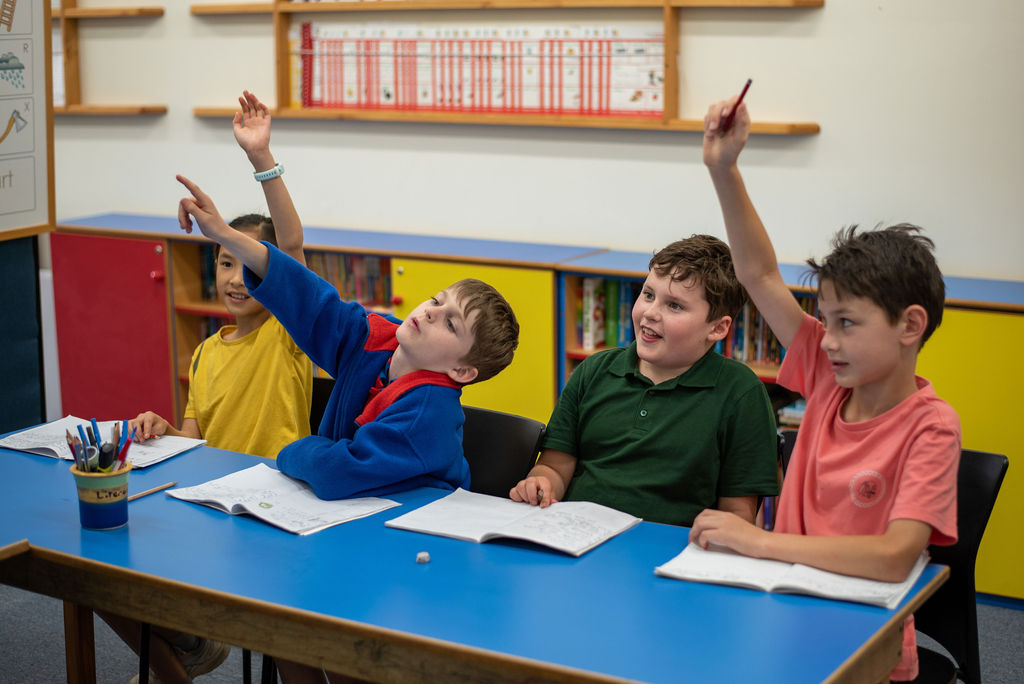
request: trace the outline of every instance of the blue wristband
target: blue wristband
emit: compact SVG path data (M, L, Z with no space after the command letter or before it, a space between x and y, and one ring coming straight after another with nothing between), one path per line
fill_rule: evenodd
M281 176L284 172L284 168L281 163L277 163L272 169L260 172L254 172L253 176L255 180L261 182Z

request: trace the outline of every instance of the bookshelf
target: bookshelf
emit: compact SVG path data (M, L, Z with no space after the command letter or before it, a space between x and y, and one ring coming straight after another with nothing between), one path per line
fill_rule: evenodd
M164 15L163 7L144 6L78 7L78 0L42 0L52 2L51 16L60 34L60 59L58 64L55 55L54 78L62 80L63 102L54 105L54 113L60 115L122 116L165 114L167 109L166 105L152 104L141 104L95 105L83 101L80 51L81 37L80 22L108 21L108 23L155 19ZM55 93L61 87L55 83Z
M291 0L256 3L193 3L189 10L197 17L263 14L269 17L274 40L276 106L272 113L278 118L381 121L684 131L703 131L703 121L679 118L678 85L682 76L678 62L680 15L688 8L743 8L812 9L824 7L824 0L382 0L378 2L303 2ZM498 9L608 9L639 9L661 27L661 40L654 55L659 63L650 73L660 72L662 84L651 89L650 97L657 101L657 109L645 110L643 114L621 115L621 107L603 100L592 107L583 85L586 79L611 82L611 76L594 76L591 70L599 67L582 67L578 70L580 106L563 107L561 95L550 94L556 104L544 103L544 94L539 95L539 104L515 102L515 77L500 75L502 87L508 82L509 96L498 104L489 86L494 77L489 56L479 55L481 66L472 69L488 69L488 77L475 76L474 85L464 87L461 73L456 87L450 81L424 102L414 87L406 89L405 103L398 103L402 96L399 85L393 103L381 105L380 99L368 94L368 102L352 104L345 97L312 106L302 104L308 98L295 80L302 78L298 70L303 57L294 57L296 28L307 22L334 21L354 12L386 15L376 23L396 20L402 12L463 10L483 12ZM818 134L820 127L816 122L752 122L751 132L755 134L794 135ZM201 106L192 109L196 117L231 116L233 107ZM396 74L399 68L414 69L407 62L418 58L389 55L394 58ZM458 93L445 100L444 87ZM369 87L358 86L359 92L371 93ZM552 69L563 69L561 57ZM498 59L512 59L511 54Z

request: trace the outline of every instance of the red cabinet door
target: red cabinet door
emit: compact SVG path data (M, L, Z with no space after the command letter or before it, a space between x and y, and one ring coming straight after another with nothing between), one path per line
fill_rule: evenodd
M167 249L164 241L56 233L50 235L62 406L64 414L107 420L132 418L142 411L153 410L176 425L178 418L175 408L168 292L167 287Z

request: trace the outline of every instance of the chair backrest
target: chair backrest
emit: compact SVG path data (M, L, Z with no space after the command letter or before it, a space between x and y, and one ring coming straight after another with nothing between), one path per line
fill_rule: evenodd
M546 426L538 421L518 415L464 405L465 421L463 429L463 450L471 471L471 491L507 498L510 489L526 475L536 462Z
M977 552L1008 466L1008 458L1003 455L964 449L962 453L958 475L958 542L951 546L930 546L929 551L933 562L945 564L950 567L950 578L915 612L915 628L943 646L958 661L961 678L968 684L980 684L980 673L975 586L975 566Z
M328 377L320 377L316 376L313 378L311 407L310 416L310 426L311 434L318 434L319 427L329 398L335 383L335 379Z
M784 428L779 431L779 458L782 469L783 476L785 475L796 441L798 430L794 428Z

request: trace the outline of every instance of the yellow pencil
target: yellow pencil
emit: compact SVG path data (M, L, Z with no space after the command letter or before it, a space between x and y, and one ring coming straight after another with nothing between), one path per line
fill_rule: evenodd
M176 485L177 481L172 481L145 491L129 496L127 501L133 501L142 497L167 489Z

